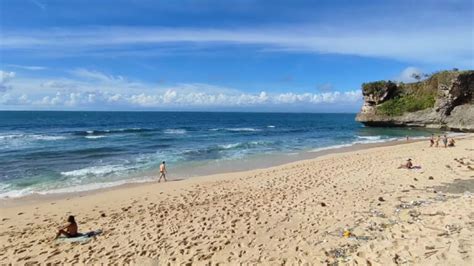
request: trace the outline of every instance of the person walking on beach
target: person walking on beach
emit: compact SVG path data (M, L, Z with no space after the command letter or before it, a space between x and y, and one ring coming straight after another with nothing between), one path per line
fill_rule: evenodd
M446 133L443 137L443 143L445 148L449 147L447 146L448 144L448 139Z
M440 135L438 135L435 142L435 147L439 147Z
M160 182L162 178L163 178L165 182L167 181L166 176L167 172L165 164L165 162L164 160L160 166L160 174L158 182Z
M431 134L430 143L430 147L434 147L433 146L435 142L434 134Z

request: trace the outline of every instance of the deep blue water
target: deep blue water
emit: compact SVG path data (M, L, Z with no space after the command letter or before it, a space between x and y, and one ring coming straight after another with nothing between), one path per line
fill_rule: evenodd
M41 193L49 191L73 191L82 187L91 188L96 185L125 182L135 179L158 167L160 162L165 160L171 169L198 162L211 164L220 160L237 160L251 156L278 153L293 153L361 143L378 142L407 136L428 136L428 131L393 128L382 129L366 128L354 121L355 114L236 113L164 112L43 112L33 111L11 112L0 112L0 197L23 195L36 192Z

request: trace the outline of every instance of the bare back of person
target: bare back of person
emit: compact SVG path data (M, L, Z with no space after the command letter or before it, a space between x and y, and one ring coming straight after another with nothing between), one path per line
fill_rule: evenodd
M160 182L162 178L163 178L165 182L167 181L166 177L167 171L165 163L165 162L164 160L160 166L160 174L158 182Z

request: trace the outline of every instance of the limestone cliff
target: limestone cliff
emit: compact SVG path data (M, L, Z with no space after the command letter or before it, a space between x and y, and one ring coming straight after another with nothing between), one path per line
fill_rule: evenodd
M436 73L425 80L419 82L406 84L387 81L380 81L362 84L362 90L364 98L364 103L361 110L357 116L356 120L363 123L368 126L415 126L422 127L439 128L457 131L465 131L474 132L474 70L462 71L452 70L454 71L444 71Z

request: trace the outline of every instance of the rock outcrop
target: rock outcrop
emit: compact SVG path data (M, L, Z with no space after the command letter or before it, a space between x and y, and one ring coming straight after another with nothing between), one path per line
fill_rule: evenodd
M364 103L361 110L357 116L356 120L363 123L368 126L414 126L421 127L438 128L456 131L474 132L474 70L462 71L453 70L439 72L422 81L408 84L396 83L389 81L381 81L363 84L363 88Z

